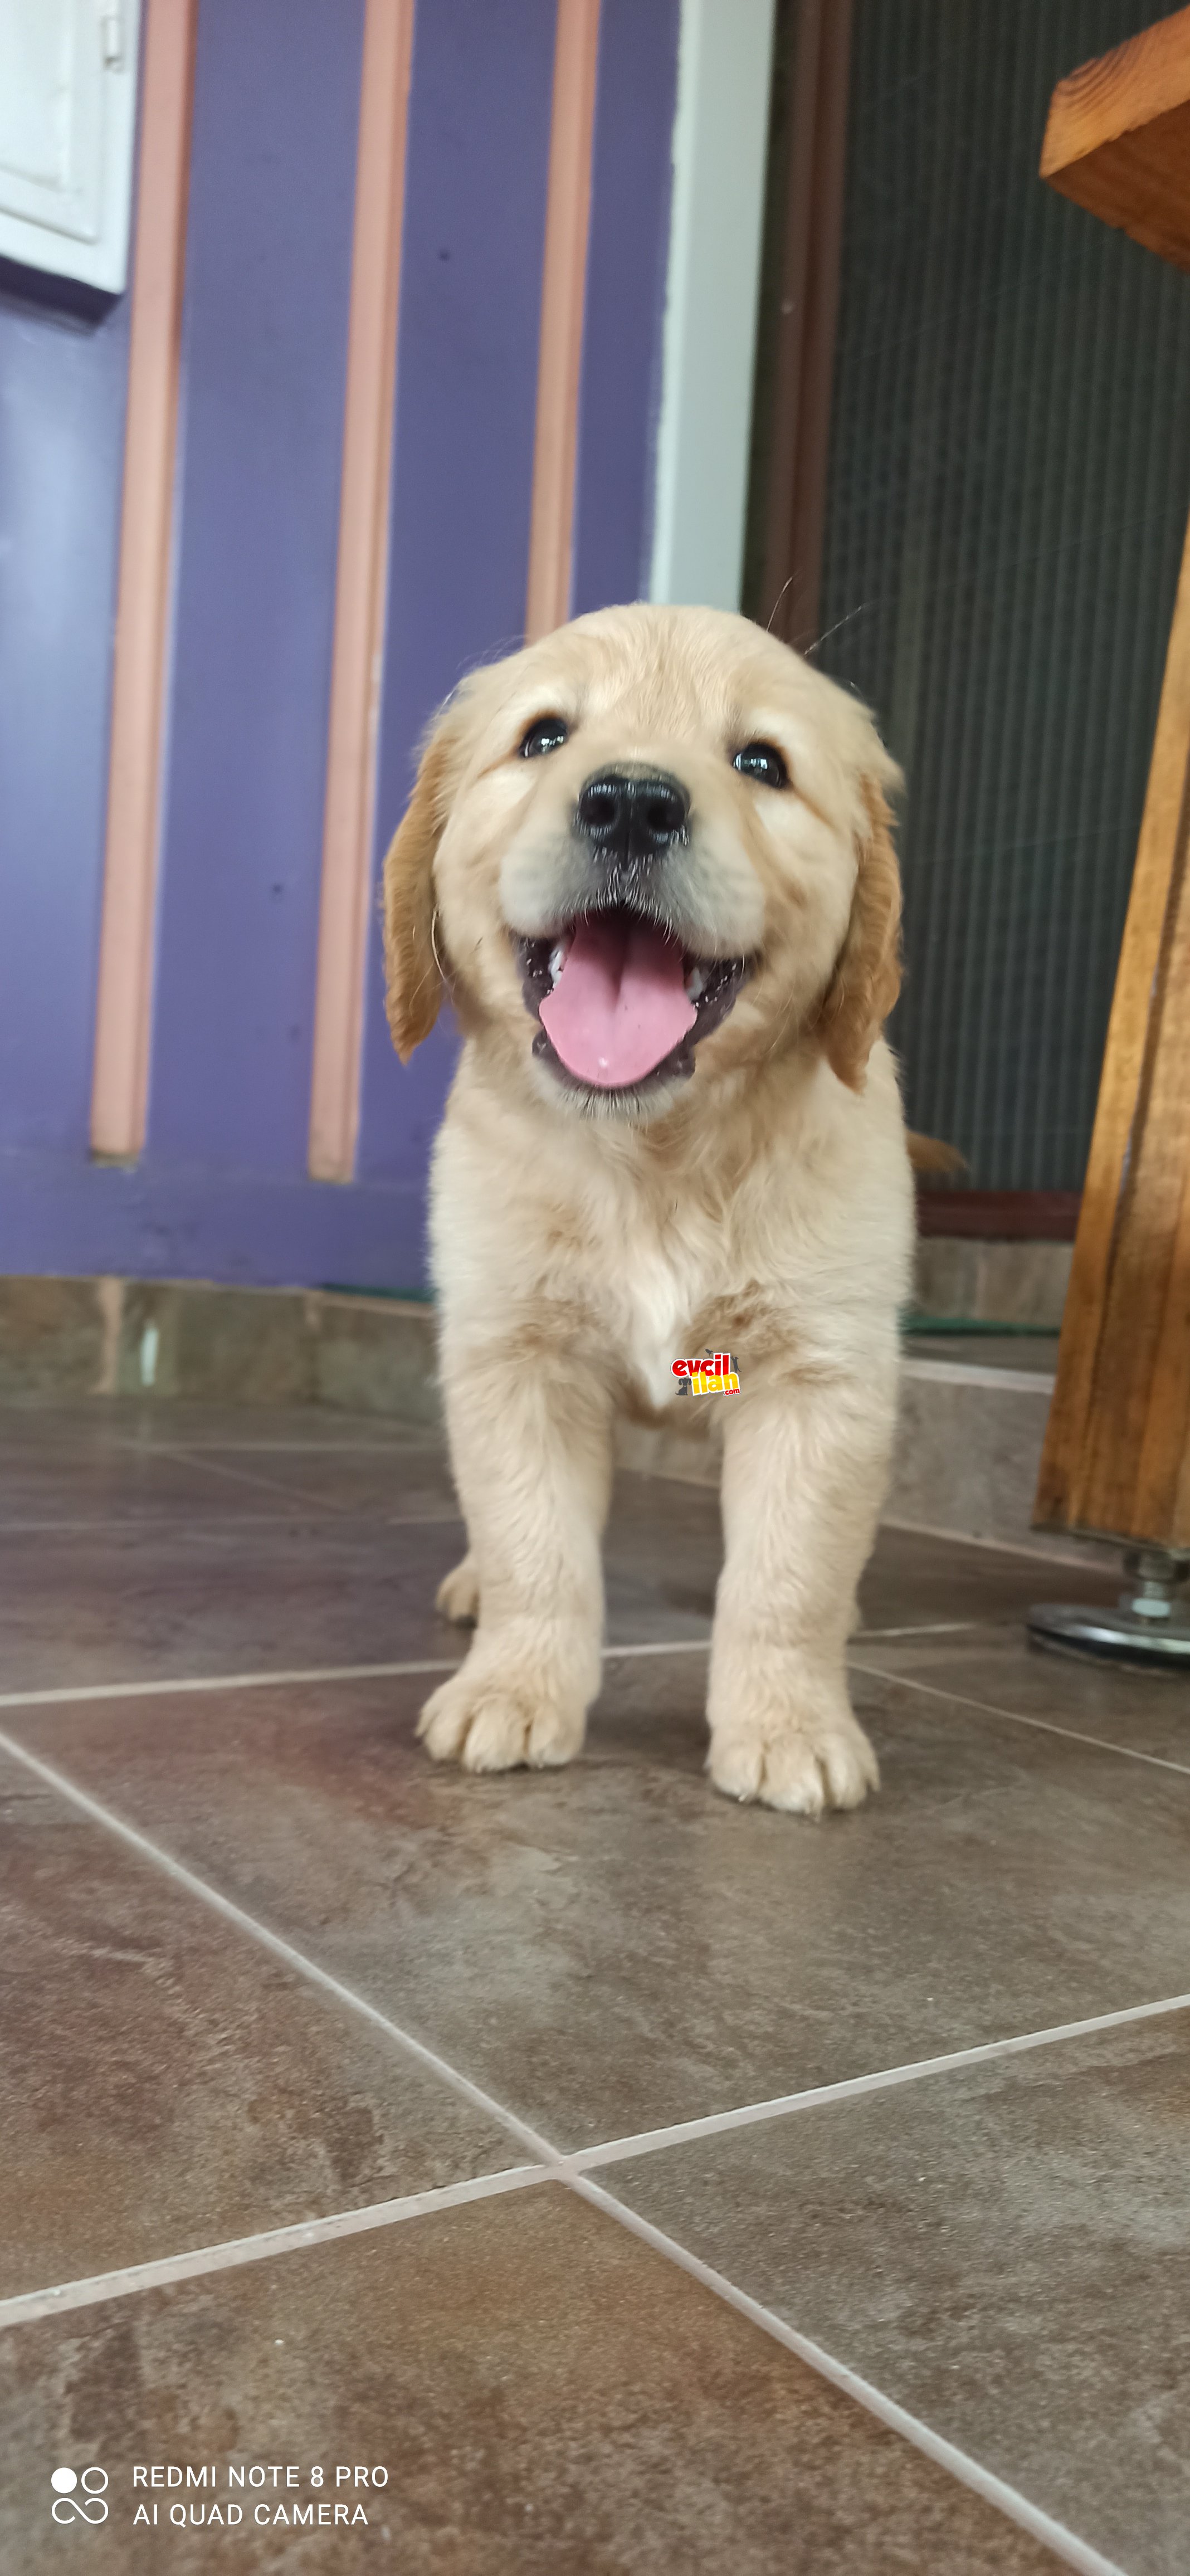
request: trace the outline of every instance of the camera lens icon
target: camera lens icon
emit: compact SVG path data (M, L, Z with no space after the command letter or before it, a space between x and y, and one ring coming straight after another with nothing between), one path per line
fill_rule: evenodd
M59 2522L81 2520L94 2524L103 2523L109 2514L106 2496L108 2473L96 2465L91 2465L80 2474L68 2465L61 2465L50 2473L50 2483L55 2499L51 2509L52 2518Z

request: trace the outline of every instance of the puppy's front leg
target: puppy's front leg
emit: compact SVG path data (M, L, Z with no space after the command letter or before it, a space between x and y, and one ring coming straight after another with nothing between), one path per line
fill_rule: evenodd
M717 1595L708 1704L711 1777L722 1792L804 1814L857 1805L879 1778L874 1753L850 1710L844 1651L854 1612L856 1584L870 1550L886 1475L895 1407L891 1379L873 1390L851 1381L790 1381L725 1399L723 1498L726 1557Z
M478 1579L478 1628L464 1666L425 1703L418 1730L432 1756L479 1771L566 1763L582 1744L587 1709L599 1686L602 1615L601 1536L612 1474L610 1401L596 1382L550 1358L531 1360L514 1352L452 1349L447 1342L442 1357L452 1461L469 1533L469 1560Z

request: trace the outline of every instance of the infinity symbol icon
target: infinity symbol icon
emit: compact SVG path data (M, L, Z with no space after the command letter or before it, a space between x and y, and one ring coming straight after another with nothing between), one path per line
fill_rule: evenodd
M107 2519L109 2508L105 2499L108 2482L107 2471L93 2465L81 2473L81 2480L75 2471L67 2467L56 2469L51 2476L51 2484L56 2491L51 2509L52 2519L61 2524L78 2518L91 2525L101 2524ZM72 2491L81 2484L83 2495L77 2495Z

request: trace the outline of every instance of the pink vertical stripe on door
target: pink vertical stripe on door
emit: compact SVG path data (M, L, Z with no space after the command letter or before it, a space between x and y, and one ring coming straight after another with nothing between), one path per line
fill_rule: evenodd
M376 760L376 735L385 606L390 471L404 184L405 144L414 0L367 0L363 53L331 699L328 749L308 1161L312 1177L341 1183L352 1179L357 1140Z
M96 1154L131 1160L143 1147L146 1123L160 808L160 765L167 658L177 416L197 0L148 0L144 40L136 219L104 875L91 1118L91 1147Z
M532 507L525 631L531 640L564 622L569 612L576 447L590 205L592 142L596 98L600 0L558 0L539 362Z

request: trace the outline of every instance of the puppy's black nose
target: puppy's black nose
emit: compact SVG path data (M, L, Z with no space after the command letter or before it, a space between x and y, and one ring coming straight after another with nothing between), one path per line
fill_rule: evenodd
M619 863L647 860L661 855L685 833L690 811L689 795L679 780L664 772L603 770L584 784L575 806L576 828L591 842L594 854Z

